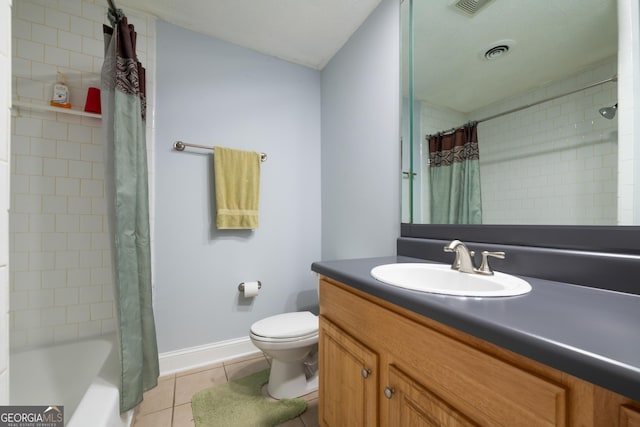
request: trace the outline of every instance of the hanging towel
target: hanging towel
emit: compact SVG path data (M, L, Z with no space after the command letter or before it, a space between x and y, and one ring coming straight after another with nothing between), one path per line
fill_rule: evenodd
M216 212L216 225L218 229L254 229L258 227L259 188L260 182L260 153L256 152L238 150L215 146L214 151L214 165Z

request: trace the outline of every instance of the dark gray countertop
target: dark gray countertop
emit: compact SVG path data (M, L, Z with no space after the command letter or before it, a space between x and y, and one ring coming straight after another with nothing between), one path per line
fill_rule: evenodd
M399 256L318 262L312 264L312 270L372 295L487 341L640 402L640 296L521 276L531 284L532 292L521 296L482 298L448 296L403 289L379 282L370 276L370 269L378 265L400 262L430 262L421 259Z

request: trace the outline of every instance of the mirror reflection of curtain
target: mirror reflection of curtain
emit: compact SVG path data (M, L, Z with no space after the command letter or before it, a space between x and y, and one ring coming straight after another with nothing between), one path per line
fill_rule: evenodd
M429 139L431 214L431 224L482 224L482 214L477 123L470 123L450 133L432 135Z

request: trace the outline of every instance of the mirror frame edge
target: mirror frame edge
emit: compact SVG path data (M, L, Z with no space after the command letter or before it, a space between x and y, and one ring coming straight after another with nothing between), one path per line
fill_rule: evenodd
M471 225L449 224L417 224L401 223L401 230L400 237L424 239L448 240L457 239L464 241L558 249L640 255L640 226L602 226L558 225Z

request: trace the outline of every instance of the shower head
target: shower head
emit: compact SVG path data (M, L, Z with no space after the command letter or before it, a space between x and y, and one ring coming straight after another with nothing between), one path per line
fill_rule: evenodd
M617 110L618 105L617 102L614 106L601 108L599 111L600 115L605 118L610 120L614 118Z

